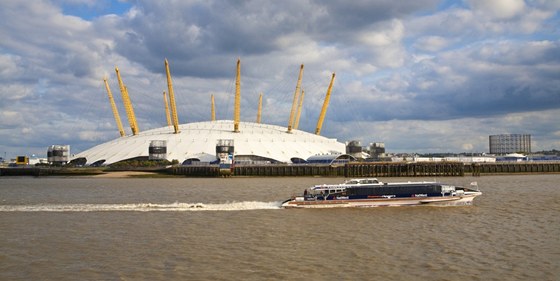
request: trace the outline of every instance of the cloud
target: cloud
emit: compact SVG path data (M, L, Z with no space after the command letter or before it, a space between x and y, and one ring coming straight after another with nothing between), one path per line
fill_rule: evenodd
M553 148L558 142L558 124L550 121L560 106L559 96L560 42L557 37L559 5L552 1L470 1L441 6L439 1L425 0L410 3L390 1L271 1L262 3L217 1L183 1L164 3L138 0L116 8L99 2L81 1L39 1L27 2L7 0L1 2L0 51L0 111L3 115L0 150L21 154L29 150L36 154L52 144L70 144L76 152L119 136L102 80L107 77L127 132L130 132L114 70L117 65L129 90L141 131L165 125L161 92L167 89L163 60L169 59L181 122L196 122L210 119L210 94L215 94L218 118L231 119L236 59L242 59L242 120L255 120L258 94L264 92L263 121L286 127L300 63L306 64L302 86L306 92L300 128L313 132L332 72L337 75L322 135L341 139L384 140L389 150L485 150L487 135L506 131L534 134L538 147Z
M422 37L417 40L414 44L414 48L418 49L422 51L433 52L438 51L444 48L449 45L449 41L446 39L440 36L425 36L427 37Z
M496 0L492 1L476 0L468 0L467 4L468 2L475 12L477 12L487 16L499 19L508 19L523 13L526 7L523 0Z
M348 135L348 139L356 139L361 140L363 145L373 142L384 142L387 150L393 152L444 153L453 152L489 152L488 136L496 134L532 134L533 151L554 149L558 143L557 131L551 131L550 128L558 128L557 119L560 109L509 114L496 117L486 117L480 118L466 117L450 120L429 120L425 121L409 120L365 121L349 123L345 122L337 123L329 122L329 132L345 131ZM360 132L367 131L368 135L364 137Z

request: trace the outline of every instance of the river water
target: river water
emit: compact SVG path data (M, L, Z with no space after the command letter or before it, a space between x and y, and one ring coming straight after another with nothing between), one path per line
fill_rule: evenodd
M474 206L456 207L391 207L385 208L300 210L279 208L280 202L313 184L342 182L344 178L218 178L214 179L170 178L158 179L77 177L65 178L0 177L0 280L560 280L560 175L518 175L512 176L457 177L437 179L452 184L466 185L475 180L484 194L474 200ZM383 181L430 180L434 178L382 178Z

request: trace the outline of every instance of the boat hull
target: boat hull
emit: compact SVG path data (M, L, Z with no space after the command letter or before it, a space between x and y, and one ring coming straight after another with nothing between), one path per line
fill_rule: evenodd
M481 192L469 192L459 196L448 196L426 197L411 197L389 198L356 199L343 199L321 200L302 200L297 198L289 199L282 204L282 208L347 208L351 207L358 208L381 207L404 206L415 206L419 205L438 206L467 206L472 204L474 198L482 194Z

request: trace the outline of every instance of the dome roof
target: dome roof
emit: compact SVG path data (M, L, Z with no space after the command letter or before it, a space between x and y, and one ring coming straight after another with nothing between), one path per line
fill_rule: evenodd
M151 141L166 141L167 151L167 160L177 159L180 163L187 159L198 159L204 162L215 157L217 141L221 139L230 139L234 141L234 156L253 156L281 162L289 163L291 158L306 159L311 156L321 154L345 154L345 144L341 143L336 140L298 130L287 133L287 128L279 126L247 122L240 122L238 133L233 132L233 120L221 120L183 124L179 126L180 133L174 134L173 127L168 126L141 132L136 135L122 137L99 145L77 154L73 158L86 158L86 165L101 161L104 165L128 159L144 156L149 156L149 148Z

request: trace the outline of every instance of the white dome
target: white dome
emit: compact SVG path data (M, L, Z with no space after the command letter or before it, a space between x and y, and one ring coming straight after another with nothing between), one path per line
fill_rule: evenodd
M321 154L345 154L345 144L341 143L336 140L298 130L287 133L287 128L280 126L247 122L239 122L239 133L233 132L233 120L222 120L183 124L179 126L180 133L175 134L172 126L168 126L141 132L137 135L121 137L99 145L75 155L73 158L86 158L86 166L104 159L103 165L142 156L148 157L150 142L156 140L166 141L167 147L167 161L177 159L180 163L187 159L199 159L204 162L211 158L215 159L217 140L222 139L234 139L234 155L255 156L271 159L281 162L289 163L291 158L297 158L306 159L311 156Z

